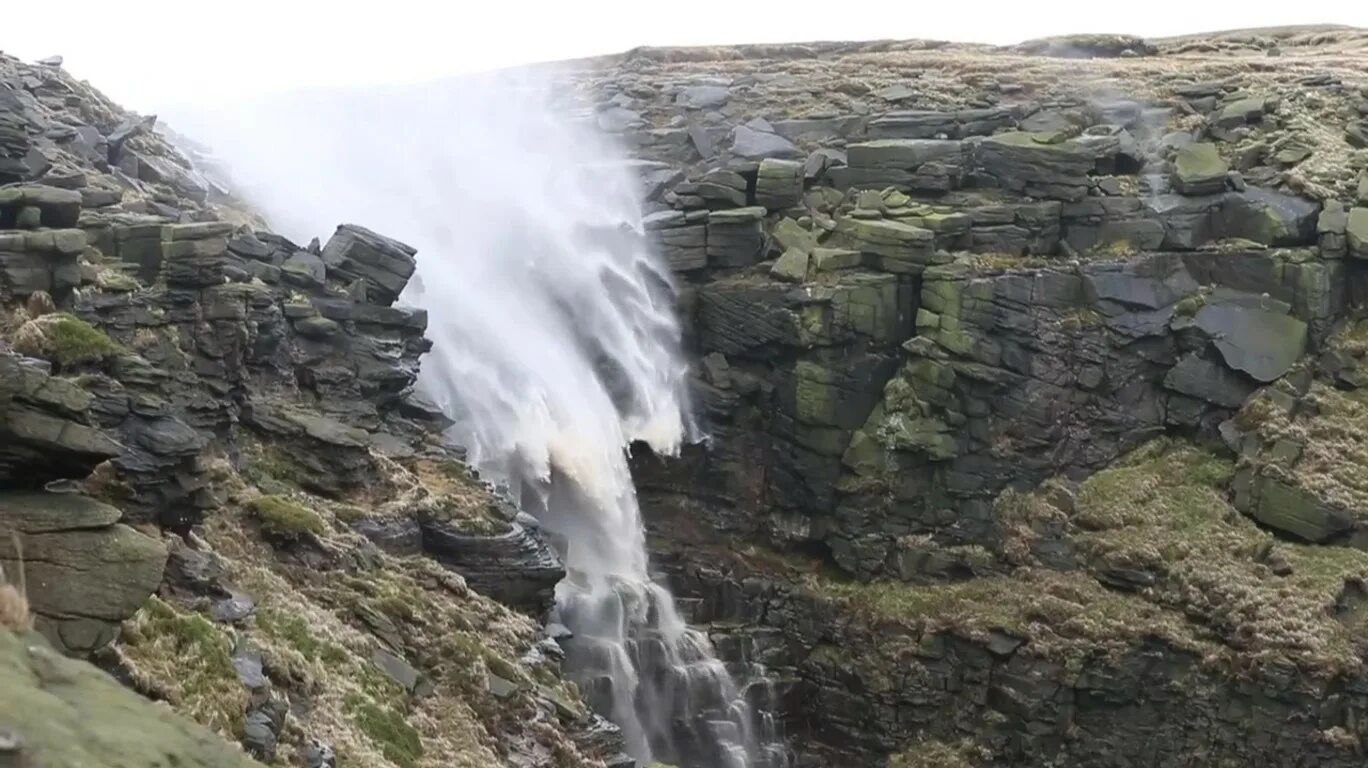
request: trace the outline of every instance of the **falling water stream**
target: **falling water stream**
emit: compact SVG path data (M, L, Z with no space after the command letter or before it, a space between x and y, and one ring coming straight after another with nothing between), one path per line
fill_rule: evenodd
M238 186L287 235L327 234L338 221L353 221L406 241L419 249L418 270L401 300L427 309L434 349L423 361L420 384L455 421L451 434L486 476L503 480L549 533L567 566L551 620L568 627L566 670L581 686L592 706L620 726L630 754L641 763L663 760L701 768L784 768L791 761L769 714L759 711L717 658L706 635L685 625L668 591L651 578L642 521L626 458L636 442L660 454L674 454L691 435L671 276L644 240L635 178L616 149L552 102L544 79L493 76L374 91L318 92L237 108L224 114L189 114L189 133L213 146Z

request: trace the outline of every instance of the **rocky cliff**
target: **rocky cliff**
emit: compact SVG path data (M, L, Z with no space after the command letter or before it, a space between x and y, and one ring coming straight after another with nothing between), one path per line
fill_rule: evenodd
M614 727L587 711L560 672L561 650L538 623L564 570L531 521L477 477L441 438L446 419L412 391L421 356L427 349L425 312L393 305L415 269L414 249L358 225L342 224L322 242L298 245L270 231L163 136L154 118L128 114L53 64L28 65L0 56L0 563L11 598L22 589L36 629L54 649L104 668L55 658L42 640L22 635L30 612L8 606L1 630L0 764L245 765L253 761L308 766L621 765L620 740ZM218 735L166 717L135 694L168 704Z
M928 43L831 44L639 51L588 65L577 81L598 105L588 116L635 151L652 228L682 287L697 360L695 388L711 440L677 461L638 456L638 478L661 566L735 661L759 662L784 682L790 731L814 764L850 765L857 754L899 765L1357 764L1365 679L1359 608L1367 564L1359 532L1359 331L1368 215L1368 81L1360 70L1368 37L1353 29L1262 30L1161 41L1094 35L995 49Z
M1362 762L1367 557L1363 522L1368 328L1362 312L1368 251L1368 34L1320 27L1161 40L1091 35L998 48L918 42L641 50L575 65L564 83L593 106L579 114L633 152L651 237L674 269L694 360L694 402L710 438L677 458L633 457L658 569L763 707L777 707L802 766L1175 765L1356 765ZM411 388L428 344L424 312L395 305L422 253L352 222L303 246L272 232L150 118L127 113L56 66L0 59L0 568L11 583L23 568L26 609L0 609L1 681L0 765L115 764L361 766L626 766L619 737L560 676L561 648L539 623L564 568L533 521L479 479L441 437L446 419Z

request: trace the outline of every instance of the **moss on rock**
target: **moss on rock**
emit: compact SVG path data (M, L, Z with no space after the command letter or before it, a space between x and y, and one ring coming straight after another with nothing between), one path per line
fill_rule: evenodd
M16 634L0 628L0 721L7 733L15 735L23 745L19 764L58 766L181 766L185 768L248 768L258 765L234 746L176 712L159 707L118 684L113 678L89 664L60 656L35 634Z
M253 499L247 502L247 506L260 522L263 530L268 534L284 538L297 538L305 534L320 535L326 530L326 523L318 513L285 497L276 495L265 495Z

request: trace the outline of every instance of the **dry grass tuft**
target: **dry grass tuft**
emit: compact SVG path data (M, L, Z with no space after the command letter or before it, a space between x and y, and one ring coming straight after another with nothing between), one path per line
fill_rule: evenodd
M4 568L0 565L0 629L22 632L32 629L32 614L27 598L26 582L23 565L22 546L17 535L14 535L14 546L18 559L18 580L16 584L9 583Z

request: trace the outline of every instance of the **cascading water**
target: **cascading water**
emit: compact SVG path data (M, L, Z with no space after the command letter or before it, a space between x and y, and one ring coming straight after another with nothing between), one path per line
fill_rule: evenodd
M650 579L642 524L627 461L628 448L636 441L669 455L690 437L672 279L644 242L635 179L609 145L549 105L547 89L506 75L374 92L319 92L213 115L190 113L190 134L207 141L231 170L235 184L287 234L327 233L337 221L356 221L406 241L419 249L418 271L402 300L427 308L434 349L424 360L420 383L456 421L451 433L486 475L503 479L552 536L567 566L552 619L570 628L566 666L595 708L619 725L633 758L721 768L781 768L791 762L770 716L755 711L703 634L687 627L667 590Z

